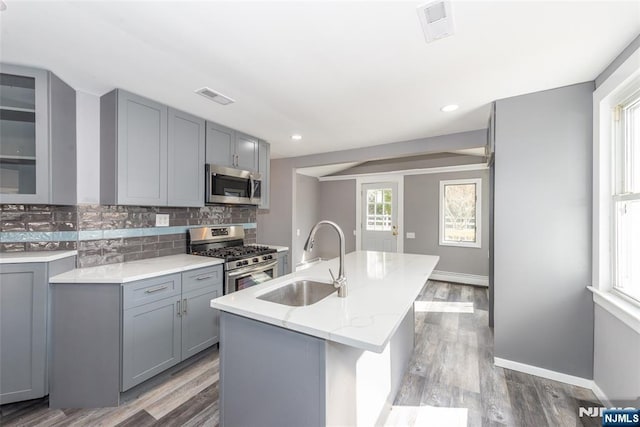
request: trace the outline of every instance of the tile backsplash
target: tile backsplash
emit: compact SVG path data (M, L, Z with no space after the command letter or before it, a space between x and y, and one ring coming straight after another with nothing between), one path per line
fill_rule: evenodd
M250 206L217 205L200 208L181 208L92 205L64 206L41 205L0 205L0 252L78 249L78 268L182 253L186 253L187 229L199 225L239 224L245 226L245 242L256 243L256 207ZM169 227L155 227L155 217L157 213L169 214Z

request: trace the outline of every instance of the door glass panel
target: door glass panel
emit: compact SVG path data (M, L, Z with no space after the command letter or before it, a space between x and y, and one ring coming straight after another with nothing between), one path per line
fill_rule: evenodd
M5 74L0 74L0 192L7 194L36 194L36 142L35 119L35 78Z
M391 231L392 227L392 190L389 188L384 188L380 189L368 189L366 197L367 202L366 231Z

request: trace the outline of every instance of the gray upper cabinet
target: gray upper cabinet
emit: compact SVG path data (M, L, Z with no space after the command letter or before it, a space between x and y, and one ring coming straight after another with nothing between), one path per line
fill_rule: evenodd
M264 141L259 141L258 150L258 172L260 173L262 181L261 198L261 202L258 207L261 209L269 209L270 203L270 144Z
M45 70L0 64L0 203L75 204L77 199L76 190L76 94L74 90L52 73Z
M206 127L206 163L216 165L230 167L235 167L235 130L211 122L207 122Z
M235 147L236 161L236 167L243 170L254 171L258 171L258 139L236 131Z
M204 121L151 100L120 90L115 90L101 97L101 204L110 204L150 206L204 206Z
M258 139L234 130L212 122L207 122L206 147L206 162L210 164L240 169L254 172L258 170Z
M168 206L181 206L200 207L204 205L204 175L205 153L205 121L199 118L177 110L169 108L168 135Z

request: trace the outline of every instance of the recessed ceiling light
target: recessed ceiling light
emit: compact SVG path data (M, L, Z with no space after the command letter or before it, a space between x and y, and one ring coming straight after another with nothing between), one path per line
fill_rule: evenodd
M302 139L302 135L298 134L293 134L292 136L291 134L291 139L297 141L301 140Z
M460 107L458 105L454 104L449 104L451 105L447 105L441 108L441 111L446 112L451 112L456 110Z

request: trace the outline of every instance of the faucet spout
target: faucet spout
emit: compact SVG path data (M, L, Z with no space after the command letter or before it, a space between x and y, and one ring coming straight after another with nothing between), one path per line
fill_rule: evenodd
M312 228L304 246L304 250L311 252L315 241L315 234L320 227L324 225L329 225L338 233L339 239L339 266L338 277L335 277L330 269L330 271L333 281L334 286L338 289L338 297L347 297L347 281L344 270L345 246L345 239L344 234L340 227L335 222L324 220L320 221Z

